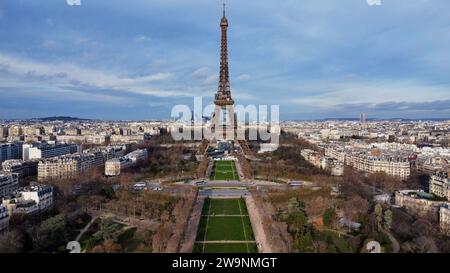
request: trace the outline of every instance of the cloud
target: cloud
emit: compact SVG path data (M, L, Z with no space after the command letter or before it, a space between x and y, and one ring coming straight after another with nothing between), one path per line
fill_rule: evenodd
M450 86L446 85L430 84L408 80L382 81L369 80L365 81L361 81L328 83L327 82L303 83L304 89L309 89L318 95L307 95L303 97L291 100L295 104L306 106L318 109L337 107L346 107L350 101L352 105L363 105L367 106L393 102L416 103L424 103L434 101L450 100Z
M210 86L218 83L219 79L219 75L215 74L216 75L212 75L208 77L203 81L202 85L205 86Z
M71 64L55 64L45 63L28 60L20 59L2 54L0 54L0 68L13 76L25 78L25 80L45 80L54 84L56 83L74 86L87 86L92 88L105 89L109 89L120 92L132 93L142 95L165 97L182 96L192 96L180 90L166 90L155 88L148 86L153 82L166 80L172 77L172 73L159 73L137 77L129 77L116 75L109 72L81 67Z
M31 98L40 100L44 99L47 103L51 101L68 102L92 102L104 104L123 105L131 102L132 100L126 97L116 96L104 94L97 94L92 92L69 89L69 87L53 86L55 87L43 86L37 86L34 84L25 84L15 83L14 86L0 85L0 92L4 98L6 95L13 96L16 98L24 98L28 100Z
M247 81L251 79L251 76L247 74L242 74L238 76L237 79L239 81Z
M136 42L139 43L148 42L152 40L151 38L144 35L140 35L134 38L135 43Z
M350 0L335 1L331 0L313 1L283 0L276 1L237 1L229 6L231 87L237 105L241 99L247 103L266 104L282 104L285 111L302 109L311 113L311 117L336 114L345 115L354 109L367 109L387 113L403 113L412 109L439 106L438 101L448 101L450 63L446 61L450 58L450 41L448 19L442 11L450 8L450 1L405 1L390 1L379 8L368 7L365 0L356 5ZM0 30L0 85L5 85L5 80L13 80L18 86L26 82L25 88L45 95L47 86L92 94L122 96L144 101L157 99L171 104L178 99L190 100L191 95L213 96L217 85L217 68L219 59L220 31L218 24L221 14L221 5L212 1L159 0L134 2L123 6L123 1L113 0L93 5L83 5L82 10L68 9L53 1L41 1L38 9L29 1L13 1L4 7L0 4L5 13L1 22L8 27L7 31ZM111 116L134 115L139 118L138 109L131 111L118 108L111 111ZM43 106L51 98L41 100ZM58 48L49 41L59 42ZM69 102L62 107L73 107ZM41 42L48 39L45 47Z
M51 50L56 49L60 47L59 43L53 40L46 40L42 42L42 47L46 49Z
M206 78L210 74L209 69L208 67L202 67L200 68L195 70L191 75L193 78L198 78L196 79L202 78Z

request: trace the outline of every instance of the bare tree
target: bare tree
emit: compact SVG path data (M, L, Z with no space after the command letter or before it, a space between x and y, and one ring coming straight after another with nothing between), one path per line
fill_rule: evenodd
M437 253L438 251L438 249L435 242L432 237L422 236L415 238L413 241L416 247L417 252L422 253Z
M0 253L22 253L24 250L25 245L26 241L25 235L20 231L16 229L13 230L8 232L6 232L0 235Z

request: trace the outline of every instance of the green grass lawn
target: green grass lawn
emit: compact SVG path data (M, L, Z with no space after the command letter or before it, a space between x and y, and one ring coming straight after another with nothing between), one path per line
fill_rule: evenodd
M235 163L234 161L215 161L214 166L214 170L212 174L212 180L226 180L224 181L231 180L235 180L239 181L239 177L236 170Z
M255 240L250 220L247 214L246 205L244 199L206 199L204 204L196 241L253 241ZM252 253L257 252L256 243L207 243L203 244L197 243L194 248L195 253L203 252L224 253Z
M240 204L242 208L242 203L239 203L241 199L209 199L210 201L209 206L210 206L208 215L241 215L240 206Z
M203 245L201 244L195 244L195 245L194 249L198 251L195 252L212 253L258 253L256 244L242 244L238 243L228 244L217 244L213 243L211 244L205 244L204 251L203 250Z
M217 217L209 217L208 222L208 227L206 237L206 241L219 241L224 240L245 241L246 239L243 230L242 220L240 216L224 217L221 216Z

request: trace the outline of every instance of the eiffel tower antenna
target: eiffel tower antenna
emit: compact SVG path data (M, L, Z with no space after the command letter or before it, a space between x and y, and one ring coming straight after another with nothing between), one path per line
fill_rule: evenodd
M225 0L223 2L223 17L226 17L226 5Z

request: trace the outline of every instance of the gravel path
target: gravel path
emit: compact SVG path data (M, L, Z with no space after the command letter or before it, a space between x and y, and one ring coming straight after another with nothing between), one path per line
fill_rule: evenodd
M273 250L269 243L268 244L267 236L262 225L260 212L256 205L252 196L247 196L245 199L249 216L253 230L254 235L257 243L258 245L258 251L261 253L273 253Z
M194 248L195 241L197 236L197 232L200 221L200 220L202 213L203 204L205 199L204 197L198 196L195 204L194 205L192 212L190 216L189 221L187 228L185 232L185 237L182 244L180 252L183 253L192 253Z

